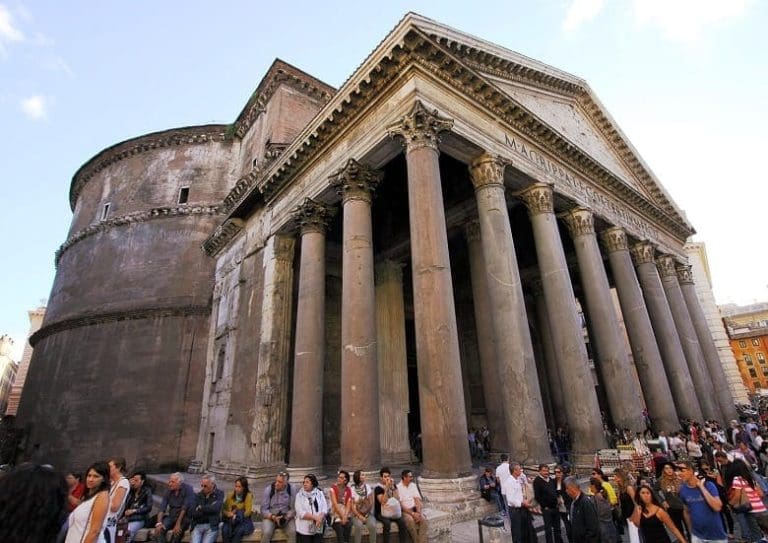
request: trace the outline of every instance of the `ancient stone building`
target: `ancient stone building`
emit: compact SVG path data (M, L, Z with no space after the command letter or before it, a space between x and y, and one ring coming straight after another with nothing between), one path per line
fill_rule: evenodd
M489 425L495 450L508 450L518 460L533 462L550 458L546 429L568 424L577 454L588 455L603 445L601 406L610 423L640 430L644 405L658 428L676 428L679 417L726 419L734 415L732 398L696 293L683 248L693 228L582 79L414 14L408 14L337 91L277 60L232 126L193 127L139 137L103 151L75 173L71 194L74 217L70 235L57 256L58 270L44 325L31 339L36 348L27 386L40 392L23 396L20 416L40 454L80 463L97 451L120 451L131 463L196 465L217 473L258 475L286 465L299 472L325 465L369 469L410 458L409 434L421 434L425 493L455 478L474 487L466 438L468 426ZM583 309L598 379L596 390L577 306ZM616 290L634 361L632 367L610 289Z

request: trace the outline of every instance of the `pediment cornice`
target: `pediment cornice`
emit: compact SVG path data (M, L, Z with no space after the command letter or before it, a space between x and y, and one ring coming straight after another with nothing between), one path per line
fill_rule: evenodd
M499 88L478 69L471 66L472 62L495 64L495 70L499 73L512 66L467 48L471 63L456 53L458 46L411 25L398 34L396 30L383 41L375 55L371 55L308 126L254 184L251 190L259 190L266 201L270 200L348 126L385 87L412 68L419 69L463 92L515 130L520 132L578 172L609 190L628 205L656 221L683 241L695 232L671 205L659 206L622 180ZM570 93L583 101L589 98L589 89L579 80L560 77L555 69L539 74L522 66L512 69L512 75L533 84L546 86L553 91ZM245 192L231 207L230 216L245 216L248 211L242 207L248 196ZM617 130L613 138L615 144L620 144L620 134ZM592 113L603 112L596 103Z

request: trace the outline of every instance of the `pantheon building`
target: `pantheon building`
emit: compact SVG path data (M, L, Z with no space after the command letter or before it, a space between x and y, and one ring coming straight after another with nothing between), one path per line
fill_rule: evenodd
M260 476L286 466L301 471L328 466L367 470L412 461L411 440L420 434L425 482L466 477L471 469L467 429L487 425L495 449L529 464L552 459L547 434L565 426L572 433L574 453L585 457L605 446L603 423L642 431L645 408L655 429L677 429L681 418L727 420L736 417L732 398L682 247L695 230L583 79L415 14L407 14L338 90L277 59L233 124L186 127L136 137L100 151L74 174L69 195L74 219L56 258L57 272L42 328L30 339L35 349L17 421L26 430L25 453L61 466L85 466L96 457L123 454L130 464L158 470L193 467L221 474Z

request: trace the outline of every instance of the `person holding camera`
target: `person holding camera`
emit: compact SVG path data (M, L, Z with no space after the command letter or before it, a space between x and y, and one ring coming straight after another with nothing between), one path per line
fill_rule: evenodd
M276 475L275 481L265 488L262 502L261 513L263 518L262 527L262 543L269 543L276 528L282 529L285 533L289 543L295 543L296 538L294 501L292 489L289 483L289 475L285 472L281 472Z
M222 510L222 539L224 543L239 543L245 535L253 534L254 526L252 519L253 501L253 496L249 489L247 477L242 476L237 478L234 484L234 490L226 496Z

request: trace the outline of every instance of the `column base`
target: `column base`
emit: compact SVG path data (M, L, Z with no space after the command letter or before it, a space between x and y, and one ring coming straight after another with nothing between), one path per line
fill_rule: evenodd
M256 466L238 463L228 462L217 462L208 467L207 471L215 475L236 478L242 476L246 476L249 480L260 479L274 478L279 471L285 470L285 464L279 463L266 466Z
M307 467L299 466L288 466L285 470L289 475L289 480L292 484L301 486L304 477L310 473L315 475L319 481L326 481L328 478L322 466L311 466Z
M461 522L470 519L483 517L496 511L495 503L488 502L482 498L478 489L476 476L472 475L466 477L437 479L431 478L419 477L418 482L426 507L449 513L451 523Z
M186 471L191 474L201 474L205 471L204 467L204 463L202 460L194 459L189 464Z
M595 457L596 453L571 453L571 467L573 473L590 472L595 466Z

